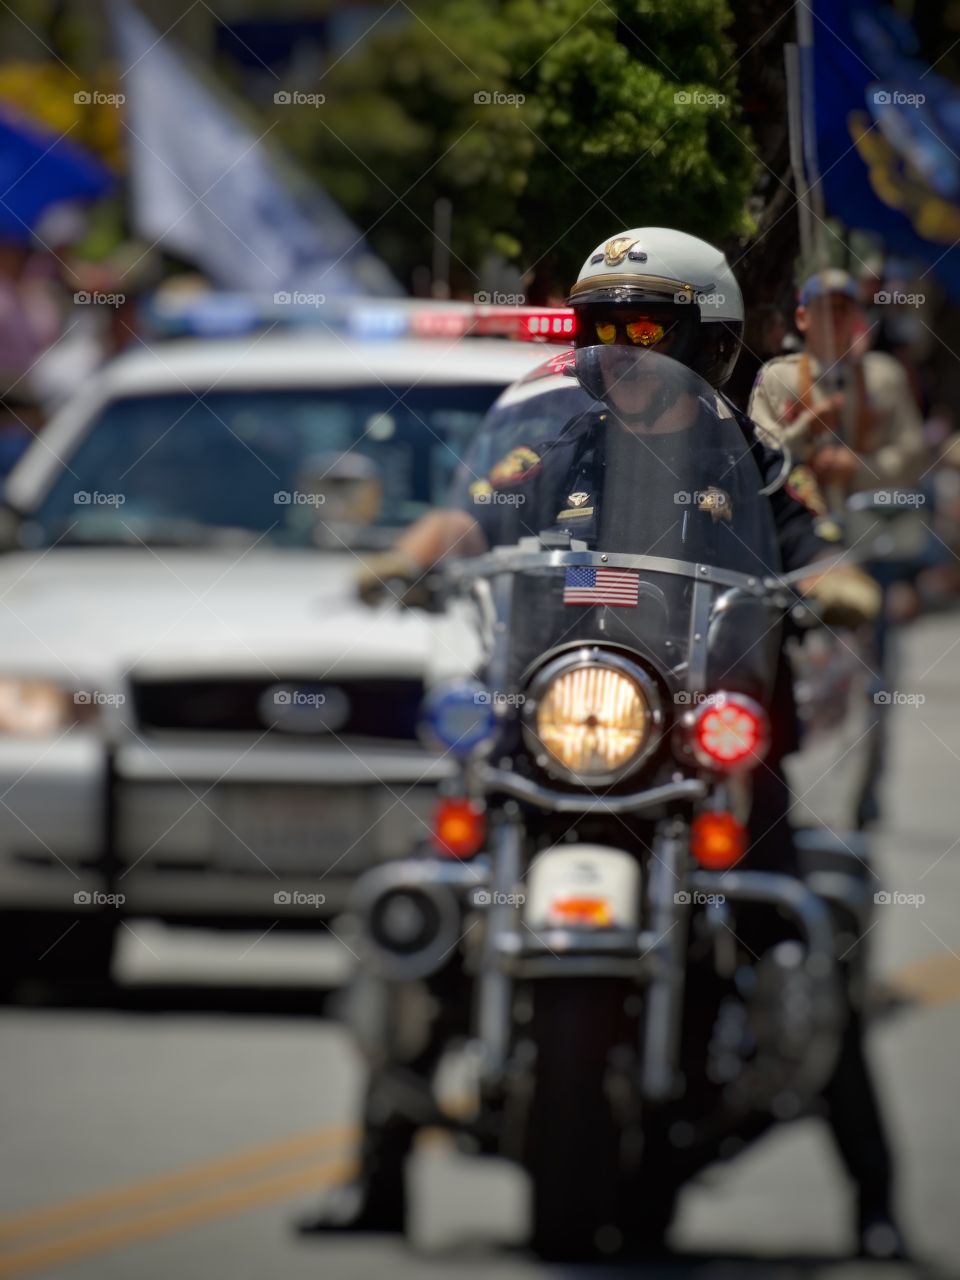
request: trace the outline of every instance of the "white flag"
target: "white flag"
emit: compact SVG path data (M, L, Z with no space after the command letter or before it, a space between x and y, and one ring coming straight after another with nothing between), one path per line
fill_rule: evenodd
M219 287L267 295L277 292L393 294L401 291L384 265L366 250L362 236L326 194L312 187L306 199L294 198L262 139L241 122L205 87L166 38L161 38L142 16L123 2L113 9L121 65L120 88L126 97L125 116L128 133L134 229L139 236L200 267Z

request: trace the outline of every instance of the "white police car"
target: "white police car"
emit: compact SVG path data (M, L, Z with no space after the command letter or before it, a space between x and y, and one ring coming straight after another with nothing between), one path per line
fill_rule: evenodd
M390 545L398 529L441 500L459 453L499 391L543 361L544 347L476 337L461 341L463 308L424 308L420 325L438 336L361 340L347 332L282 331L167 342L123 356L97 375L50 423L8 478L0 566L0 969L6 982L28 975L104 975L118 923L151 916L177 925L305 925L336 912L357 869L408 850L426 835L433 787L447 765L422 749L414 736L426 662L457 661L459 641L446 618L392 608L372 613L354 599L357 555Z

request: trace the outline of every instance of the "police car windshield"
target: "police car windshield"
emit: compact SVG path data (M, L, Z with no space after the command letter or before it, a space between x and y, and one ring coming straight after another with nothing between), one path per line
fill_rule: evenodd
M212 392L200 398L190 394L150 395L116 401L95 420L36 509L28 514L20 538L34 546L65 542L121 544L202 543L233 535L280 545L337 549L389 546L397 531L443 500L456 462L500 387L480 385L362 387Z
M452 490L452 504L472 513L490 546L514 545L520 538L538 536L546 546L584 545L588 550L670 558L751 573L775 572L779 563L772 515L749 438L712 388L689 369L657 352L596 346L555 358L501 397L460 468Z

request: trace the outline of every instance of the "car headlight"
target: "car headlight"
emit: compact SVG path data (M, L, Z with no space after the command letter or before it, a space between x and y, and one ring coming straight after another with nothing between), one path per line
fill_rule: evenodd
M54 734L79 719L88 708L76 705L72 692L52 681L36 678L0 677L0 733L28 736L42 736Z
M654 746L661 717L658 692L651 678L639 667L616 654L597 649L578 649L551 662L533 679L525 709L525 734L538 763L552 772L560 772L575 781L597 784L614 782L638 765Z

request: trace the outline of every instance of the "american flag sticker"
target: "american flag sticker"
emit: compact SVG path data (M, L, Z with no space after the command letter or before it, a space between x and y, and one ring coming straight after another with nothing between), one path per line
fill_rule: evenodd
M566 570L563 598L564 605L580 605L603 604L619 606L636 606L638 602L639 586L639 573L627 569L582 567L573 567Z

